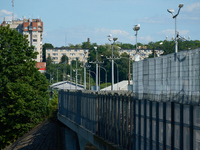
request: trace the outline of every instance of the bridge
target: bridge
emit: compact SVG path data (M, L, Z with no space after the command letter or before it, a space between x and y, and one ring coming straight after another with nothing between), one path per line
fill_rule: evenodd
M83 150L88 142L92 144L97 148L101 150L120 149L133 149L137 150L142 149L146 150L157 149L200 149L200 92L200 49L194 49L196 50L185 51L160 57L137 62L133 63L133 91L100 91L98 92L82 90L59 90L59 102L57 118L64 124L76 133L78 138L80 149Z

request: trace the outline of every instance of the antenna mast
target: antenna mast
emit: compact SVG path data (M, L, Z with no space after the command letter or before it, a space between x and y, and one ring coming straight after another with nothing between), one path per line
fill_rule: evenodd
M14 0L12 0L12 21L14 21Z

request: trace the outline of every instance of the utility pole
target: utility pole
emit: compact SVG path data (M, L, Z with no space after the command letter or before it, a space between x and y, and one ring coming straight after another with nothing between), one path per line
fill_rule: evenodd
M130 85L130 52L129 55L129 76L128 85Z

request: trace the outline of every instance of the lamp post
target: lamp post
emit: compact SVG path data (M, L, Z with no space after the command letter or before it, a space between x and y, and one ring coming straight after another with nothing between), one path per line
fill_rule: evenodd
M117 90L119 90L118 84L119 80L118 68L118 64L114 62L116 64L117 68Z
M98 64L103 63L104 62L99 62L98 59L98 51L96 45L94 48L96 52L96 61L94 62L88 62L91 63L95 63L96 65L96 91L100 90L98 88Z
M173 19L175 19L175 56L178 51L178 44L177 39L178 35L177 30L177 17L180 11L180 10L183 6L183 4L179 4L179 9L177 14L175 15L173 15L174 11L174 9L167 9L168 12L172 14Z
M85 51L84 54L84 88L86 91L86 68L85 57L87 53L87 51Z
M135 33L136 39L136 54L137 52L137 33L140 28L140 24L136 25L135 24L133 30L136 31L136 35Z
M98 54L97 47L94 47L94 48L96 52L96 91L98 91Z
M113 46L115 42L118 38L112 38L114 39L110 38L113 36L111 34L107 36L110 37L108 39L111 43L113 39L113 43L111 44L112 46L112 59L111 57L112 63L112 78L111 89L113 92L114 78L114 63L113 50Z

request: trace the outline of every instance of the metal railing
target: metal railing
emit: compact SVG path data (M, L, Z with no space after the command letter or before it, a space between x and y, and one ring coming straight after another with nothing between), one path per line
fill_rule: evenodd
M96 135L100 136L106 141L108 141L118 146L123 149L154 149L158 148L163 149L196 149L200 143L200 106L186 105L182 103L166 102L160 102L149 100L139 100L134 98L133 93L129 92L113 93L115 92L95 92L89 91L67 90L59 90L59 108L58 112L77 124Z

